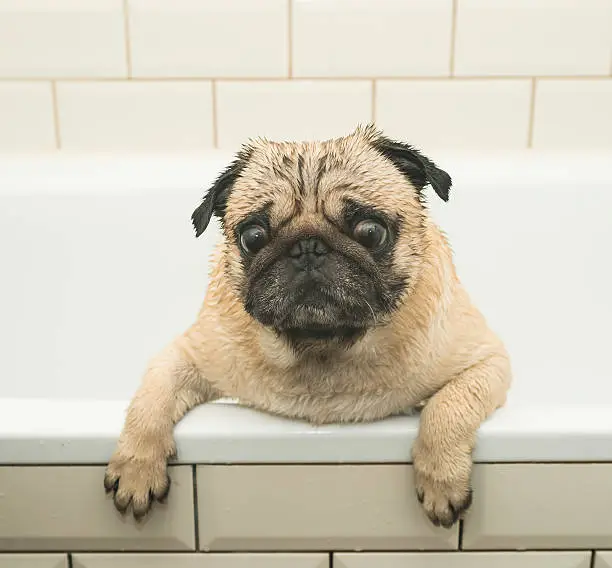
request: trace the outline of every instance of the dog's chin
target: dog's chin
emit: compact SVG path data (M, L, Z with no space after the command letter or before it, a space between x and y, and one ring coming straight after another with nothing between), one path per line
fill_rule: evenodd
M295 345L308 345L320 348L339 346L347 346L353 344L365 334L368 328L374 324L370 311L365 318L354 311L352 313L331 304L323 305L314 305L310 303L294 306L289 317L284 320L283 324L276 327L276 331Z
M313 326L298 327L282 329L278 329L279 334L283 335L295 343L310 343L325 344L352 343L361 337L367 331L367 327L363 326L329 326L311 325Z

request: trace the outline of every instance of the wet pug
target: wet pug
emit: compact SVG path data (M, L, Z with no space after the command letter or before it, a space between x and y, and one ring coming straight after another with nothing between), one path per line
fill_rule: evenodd
M512 373L504 347L472 303L456 275L449 246L440 231L428 216L422 192L428 183L440 198L448 200L451 177L411 146L390 140L370 125L340 139L306 143L281 143L259 140L245 147L210 189L191 217L198 237L204 232L214 214L220 219L224 237L217 250L208 290L196 321L152 361L130 406L118 446L106 470L105 485L118 509L142 518L155 500L165 499L169 488L167 461L174 454L173 427L192 407L222 396L237 397L244 405L317 424L374 421L423 404L418 437L412 449L417 498L433 524L451 527L471 504L471 455L480 423L504 402Z

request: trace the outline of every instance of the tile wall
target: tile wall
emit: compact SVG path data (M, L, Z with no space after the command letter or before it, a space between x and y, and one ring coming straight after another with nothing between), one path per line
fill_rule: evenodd
M423 147L500 148L612 148L612 0L0 0L0 151L186 151L218 147L232 149L253 135L290 139L323 138L346 133L358 123L374 121L391 134Z

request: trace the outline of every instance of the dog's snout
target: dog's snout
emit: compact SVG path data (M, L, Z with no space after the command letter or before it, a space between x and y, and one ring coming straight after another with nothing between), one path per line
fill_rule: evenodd
M315 237L309 237L298 241L292 245L288 252L288 254L294 267L300 271L310 271L320 268L325 261L326 256L330 250L328 245L320 239Z
M327 244L319 238L311 237L312 238L303 239L295 243L289 250L289 256L295 259L297 259L305 255L322 256L329 252L329 248Z

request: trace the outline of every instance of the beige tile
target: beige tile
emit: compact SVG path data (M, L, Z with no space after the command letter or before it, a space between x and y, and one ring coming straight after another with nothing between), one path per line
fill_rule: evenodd
M612 37L612 2L607 0L495 0L459 0L458 5L456 33L455 70L456 75L569 75L608 74L610 66L610 45Z
M120 77L127 75L126 62L123 8L122 0L38 0L0 0L0 76L17 78L36 77Z
M545 548L549 549L606 548L612 546L612 517L607 496L612 492L612 464L499 464L499 465L476 465L473 478L474 502L464 524L463 543L464 549L490 549Z
M217 87L217 118L219 147L232 148L252 137L265 136L275 140L295 140L322 139L346 134L353 130L359 122L368 122L371 118L371 83L366 81L264 81L260 82L218 82Z
M612 552L597 551L595 555L595 559L594 568L612 568Z
M68 568L68 561L66 555L58 554L0 554L0 568Z
M447 568L451 566L455 568L590 568L591 552L503 552L481 553L465 553L389 553L385 554L365 553L361 554L357 553L339 554L334 554L334 568Z
M414 495L412 468L400 465L318 466L200 466L197 471L200 543L201 550L348 550L449 549L457 548L458 531L433 527L422 513Z
M450 52L452 0L317 0L295 0L293 12L293 67L295 76L318 77L355 77L448 75L450 71Z
M104 467L83 466L61 467L8 467L0 467L0 487L4 496L0 501L0 551L55 550L68 551L97 550L186 550L194 548L194 525L192 469L186 466L171 468L172 486L171 497L165 505L158 504L150 517L138 525L130 516L123 517L114 509L111 498L105 495L102 484Z
M329 568L329 554L289 554L283 553L237 554L203 554L128 554L78 554L73 556L73 568L219 568Z
M56 145L51 84L46 82L0 82L0 151L44 151L56 149Z
M208 81L150 82L112 82L59 82L57 88L59 119L62 148L73 150L161 150L175 151L212 147L212 88Z
M453 147L486 148L494 147L511 148L521 148L527 146L531 84L529 80L465 80L377 81L376 114L377 123L391 135L408 141L423 148Z
M612 147L612 79L590 80L546 80L537 81L534 121L533 146L537 148L581 148Z
M286 76L288 72L288 0L206 0L129 0L130 39L133 75L139 77L273 77Z

